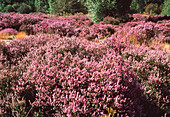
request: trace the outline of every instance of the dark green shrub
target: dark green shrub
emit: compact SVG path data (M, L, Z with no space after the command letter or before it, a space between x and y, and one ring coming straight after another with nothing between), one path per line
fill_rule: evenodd
M19 6L19 8L17 10L18 13L30 13L32 9L31 6L28 5L24 3L21 3Z
M107 16L112 16L116 18L118 17L119 18L122 16L126 15L126 14L129 10L129 5L130 7L131 0L104 0L86 0L85 3L85 4L87 7L90 14L92 20L97 23L101 21Z
M13 12L14 10L12 6L13 5L7 5L4 9L5 12Z
M98 22L102 20L103 20L104 17L109 16L109 12L108 11L112 12L117 10L115 8L116 0L112 1L108 1L108 0L107 1L101 0L87 0L86 5L88 8L91 18L94 22Z
M0 12L4 11L5 4L2 0L1 2L0 7Z
M145 10L145 6L149 5L150 3L157 4L159 8L161 5L161 3L162 5L164 0L132 0L131 4L130 5L130 9L132 13L143 13Z
M24 3L19 3L21 4L17 3L15 3L11 5L8 5L5 7L3 11L6 12L12 12L25 13L30 13L32 11L32 7L31 6Z
M49 7L48 0L35 0L34 3L35 11L38 12L49 13Z
M56 1L48 0L49 8L50 13L53 14L64 15L62 14L70 13L74 14L78 12L82 12L86 14L87 13L87 9L84 5L79 2L77 1L79 0L58 0Z
M15 11L17 12L17 10L20 6L20 4L18 3L14 3L12 6Z
M155 4L151 3L145 7L145 12L151 14L160 14L161 11L158 5L159 4Z

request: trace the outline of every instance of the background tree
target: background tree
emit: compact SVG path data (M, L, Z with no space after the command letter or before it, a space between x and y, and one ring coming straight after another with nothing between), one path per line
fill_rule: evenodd
M97 23L98 22L102 20L103 20L104 17L108 16L112 16L116 18L121 18L122 16L126 16L126 15L129 11L130 8L129 7L131 3L131 0L79 0L82 2L86 5L93 21Z
M0 1L0 11L3 11L5 6L5 2L4 1Z
M160 5L163 4L164 0L132 0L132 1L130 6L131 12L136 13L141 13L139 12L143 13L145 10L146 6L150 4L150 3L157 4L158 4L158 7L162 6Z
M26 4L27 3L21 3L20 5L19 3L19 8L17 8L17 12L20 13L30 13L32 11L32 7L31 6Z
M165 0L163 6L162 5L162 10L161 14L165 15L170 16L170 0Z
M50 14L51 13L62 15L64 13L70 13L75 14L73 13L80 12L87 13L87 8L77 0L48 0Z

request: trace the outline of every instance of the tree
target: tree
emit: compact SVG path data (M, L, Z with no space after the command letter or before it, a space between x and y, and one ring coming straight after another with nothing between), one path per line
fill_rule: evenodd
M126 15L129 11L129 7L132 0L79 0L82 2L86 5L93 21L97 23L98 22L102 20L103 20L104 17L108 16L112 16L118 18L119 18Z
M35 0L34 6L35 5L36 12L39 12L41 7L41 0Z
M12 6L13 5L7 5L4 9L5 12L13 12L14 10Z
M1 2L0 7L0 11L4 12L2 11L4 11L5 3L4 1L0 1Z
M160 7L161 3L162 5L164 0L132 0L130 7L130 8L133 13L139 13L139 12L143 13L145 11L145 7L151 3L160 5L157 7Z
M161 14L165 15L170 16L170 1L169 0L165 0L163 6Z
M17 8L17 12L20 13L30 13L32 10L31 6L24 3L20 3L22 4L19 4L19 8Z
M50 14L51 13L62 15L64 13L70 13L75 14L73 13L80 12L87 13L87 8L77 0L48 0Z

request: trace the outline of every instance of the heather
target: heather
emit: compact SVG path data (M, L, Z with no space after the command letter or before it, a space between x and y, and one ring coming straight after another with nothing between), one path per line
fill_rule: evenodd
M20 39L14 34L14 38L8 43L0 42L0 93L1 97L0 102L0 114L3 116L58 116L64 117L99 116L106 115L134 117L145 117L152 116L157 117L166 116L170 112L169 108L170 60L170 54L168 50L164 48L164 44L169 42L169 21L156 15L158 21L154 22L150 21L149 17L138 14L133 15L131 21L124 23L112 17L107 17L101 22L96 24L86 15L76 14L72 16L60 17L56 15L49 15L41 13L20 14L16 13L4 14L6 13L0 13L0 24L2 33L8 33L9 29L16 33L22 31L26 32L29 35ZM109 107L114 113L108 111Z

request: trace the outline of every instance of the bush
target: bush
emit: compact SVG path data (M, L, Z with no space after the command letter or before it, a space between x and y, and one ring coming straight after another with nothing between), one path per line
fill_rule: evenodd
M112 16L116 18L117 17L121 17L121 16L126 14L129 10L129 6L131 2L131 0L126 1L126 5L124 0L119 1L121 0L106 0L108 1L102 0L87 0L85 4L88 8L90 15L93 21L97 23L98 22L102 21L104 17L108 16Z
M104 18L102 22L102 24L106 24L119 25L119 20L116 19L112 17L108 16Z
M131 5L130 3L130 8L132 13L143 13L145 11L145 7L149 5L147 4L153 3L154 4L158 4L158 7L160 7L163 3L164 0L132 0Z
M12 68L13 74L9 73L8 75L12 77L18 78L17 82L12 81L13 87L14 92L14 99L16 95L20 100L25 98L25 111L23 108L22 112L24 115L30 110L29 116L35 116L36 113L41 112L45 116L99 116L102 114L106 113L107 108L112 108L116 110L117 117L118 115L126 116L134 116L141 115L145 112L147 105L150 107L143 96L143 91L137 83L136 81L136 77L133 73L128 63L124 62L122 58L117 52L122 50L122 43L117 42L115 38L112 37L107 39L104 43L99 44L91 43L85 40L80 40L77 38L65 38L57 40L53 40L49 41L44 45L37 48L32 48L30 52L23 59L16 70L16 67ZM21 104L19 107L16 103L12 109L18 111L17 107L21 108ZM6 100L3 104L7 107L8 104L10 100ZM19 115L22 113L18 113Z
M22 115L35 116L39 114L46 116L99 116L103 114L107 114L107 109L110 108L116 110L116 116L139 116L146 117L153 114L156 117L162 116L162 111L149 100L143 95L145 90L139 83L137 76L133 71L132 61L128 61L124 58L126 54L120 54L127 49L127 44L121 42L119 38L109 37L102 43L90 43L86 40L81 40L77 38L57 38L53 40L49 40L42 44L41 43L42 39L46 40L48 38L41 35L38 39L35 47L35 42L36 36L32 41L30 37L25 44L25 46L29 45L33 45L32 48L28 46L27 56L22 58L15 67L12 67L8 74L4 70L3 75L10 77L13 79L8 86L13 87L9 90L15 91L11 95L4 99L2 112L5 112L4 107L9 109L7 114L13 114L13 116ZM17 50L22 47L16 44L10 49L15 49L15 53L19 55ZM4 85L0 85L3 93L8 89ZM16 101L11 107L12 100ZM9 52L13 54L13 51ZM168 71L168 68L164 70ZM166 102L162 103L166 105ZM165 78L166 74L164 74Z
M24 3L21 3L19 6L19 8L17 8L17 12L20 13L30 13L32 10L31 6L28 5Z
M2 0L0 6L0 11L3 12L4 12L5 4Z
M15 9L11 6L13 5L7 5L4 9L5 12L13 12L14 10Z
M14 29L10 28L6 28L6 29L0 31L0 33L9 33L11 35L16 35L18 31Z
M20 29L32 28L36 32L45 30L49 33L54 31L56 35L52 34L44 34L40 33L36 35L29 36L21 40L13 40L8 44L0 43L0 108L2 116L73 116L99 116L107 113L107 109L111 108L116 112L114 116L145 117L153 116L156 117L161 117L165 112L169 112L169 99L168 90L170 82L169 81L169 64L169 54L164 51L158 49L159 47L156 42L160 42L169 37L169 24L168 20L157 23L141 21L135 22L129 22L123 26L107 24L95 24L85 15L78 15L67 17L58 17L55 15L46 15L41 13L35 14L22 14L12 13L8 14L0 13L0 24L3 28L10 27L14 27L14 24L21 24ZM136 39L143 47L131 45L128 35ZM156 44L151 44L152 48L150 50L150 41L155 41ZM89 41L85 39L95 39L95 41ZM139 20L141 15L137 13ZM97 41L100 37L102 41Z
M14 3L12 6L15 12L17 12L17 10L20 6L20 4L18 3Z
M138 48L139 50L134 49L130 50L128 50L123 54L128 58L126 59L130 60L134 70L136 73L138 78L138 82L140 82L145 88L145 93L149 100L161 109L166 112L170 111L169 107L168 106L170 97L167 95L169 91L170 77L169 73L170 69L170 62L169 58L170 54L162 51L145 50L147 49L143 50L142 48Z
M160 14L161 11L158 5L159 4L155 4L151 3L145 7L145 12L149 14Z
M5 12L12 12L25 13L30 13L32 11L32 7L31 6L24 3L15 3L11 5L7 5L4 9Z
M78 12L80 12L87 13L87 9L84 5L79 2L77 1L79 0L59 0L52 2L53 1L49 1L49 4L50 8L49 8L51 15L52 13L54 14L63 15L68 13L69 15L69 13L74 14Z

